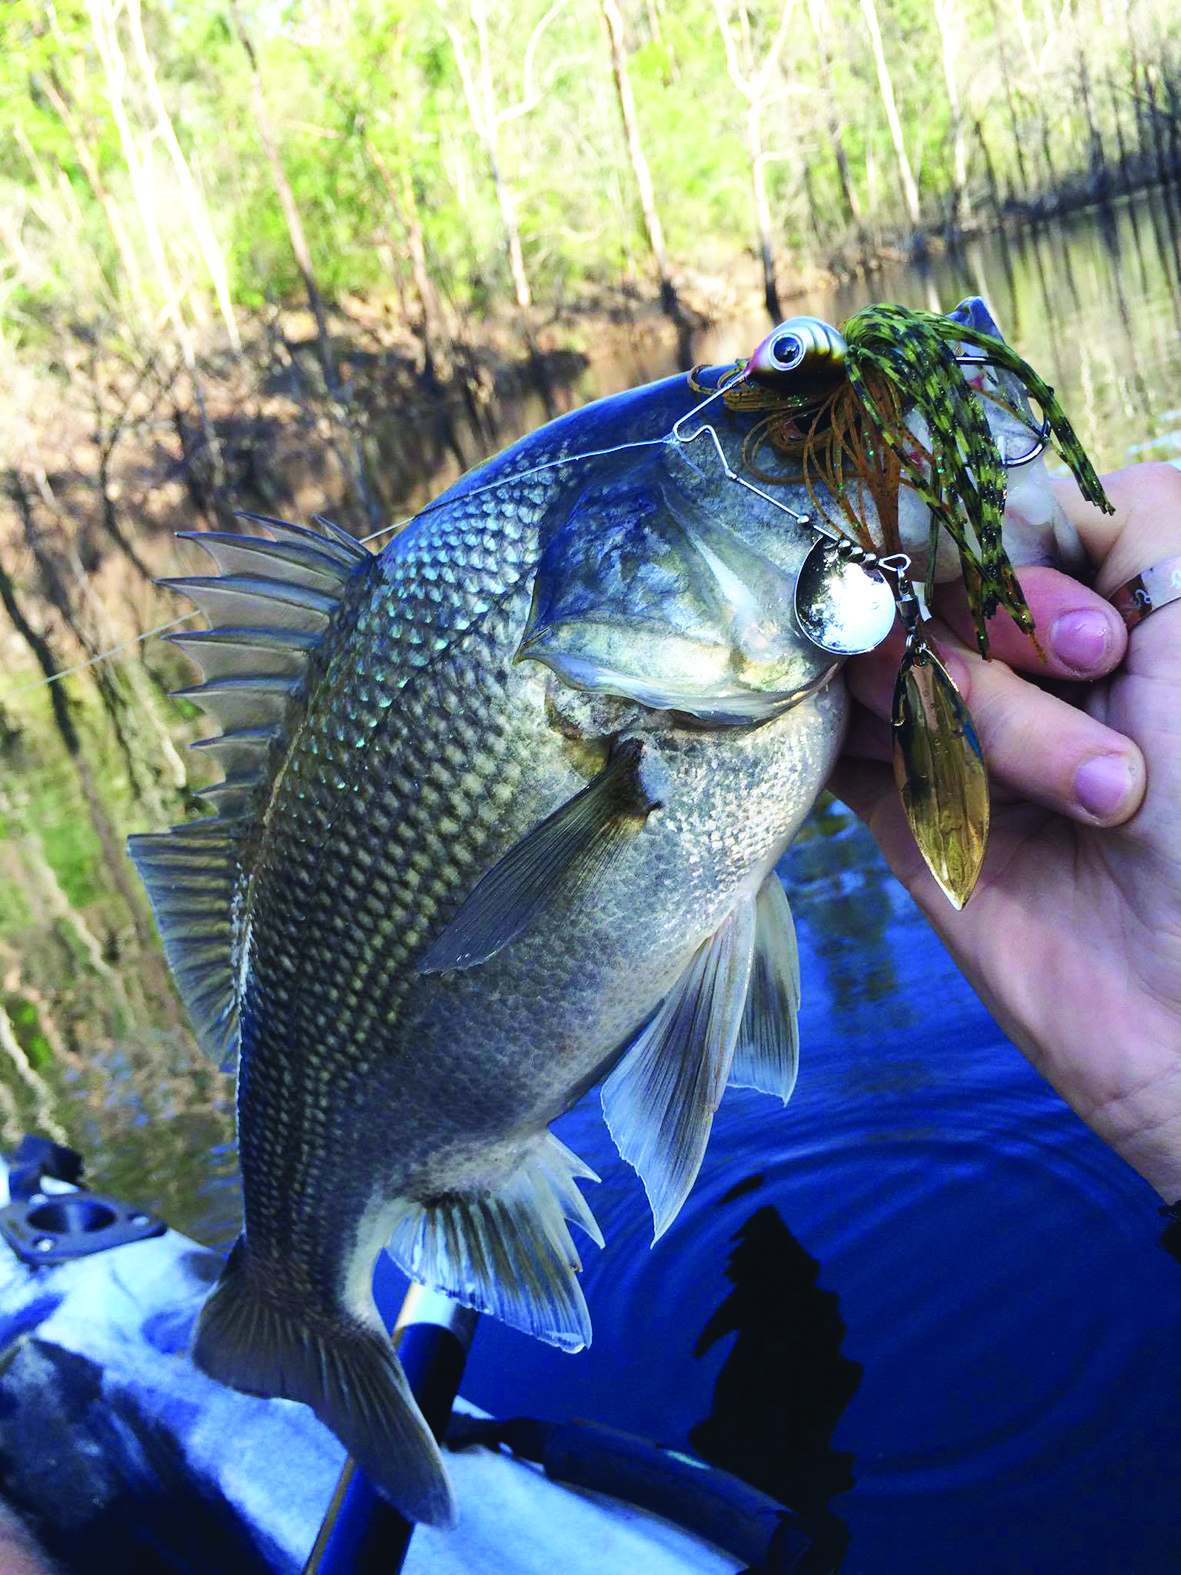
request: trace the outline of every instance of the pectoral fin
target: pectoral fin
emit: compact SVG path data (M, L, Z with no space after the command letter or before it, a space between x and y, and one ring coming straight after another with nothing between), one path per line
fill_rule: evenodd
M756 897L754 949L746 1003L729 1079L734 1087L750 1087L779 1097L786 1104L794 1088L798 1070L798 1037L797 1016L800 998L800 973L796 936L789 905L778 875L773 870L765 879Z
M744 1014L754 946L755 902L746 898L696 954L673 990L602 1087L602 1101L607 1125L622 1157L638 1171L653 1209L656 1240L671 1225L696 1179L704 1154L713 1117L725 1087Z
M573 895L585 902L657 804L647 795L639 776L642 743L628 739L618 746L607 766L590 783L519 842L480 881L417 966L421 974L474 967L498 953L551 905Z

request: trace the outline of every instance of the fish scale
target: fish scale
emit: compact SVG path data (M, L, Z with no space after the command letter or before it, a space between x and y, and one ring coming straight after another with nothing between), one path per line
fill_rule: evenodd
M471 796L453 788L447 807L465 832L431 876L413 866L424 863L440 801L429 782L433 763L429 724L436 718L447 734L479 735L482 774L512 783L509 729L481 727L468 679L481 676L486 686L511 653L499 624L451 639L452 651L430 669L438 689L429 708L418 702L412 675L425 667L420 654L434 643L426 635L470 626L506 593L505 563L491 564L481 532L462 521L445 521L429 551L459 566L465 582L421 592L423 552L396 561L356 621L371 657L355 656L348 645L330 662L276 797L272 825L294 825L298 834L273 851L265 844L255 880L255 933L269 937L265 947L255 941L251 988L268 1001L273 996L273 956L302 955L301 991L279 1016L271 1007L264 1038L251 1047L254 1066L282 1063L286 1043L319 1039L318 1054L337 1076L357 1075L352 1047L391 1031L412 981L406 966L413 948L402 935L412 911L423 921L462 890L483 838ZM362 846L390 903L380 919L365 910L349 915L346 947L338 942L346 922L339 910L341 876L359 864ZM261 1210L271 1206L267 1230L283 1229L282 1197L290 1198L286 1179L268 1152L249 1194ZM330 789L344 806L326 825L321 813L302 839L301 807ZM421 785L418 803L403 794L384 817L370 802L398 783ZM365 845L385 818L391 832L373 852ZM305 906L291 910L291 885L309 893ZM264 1130L269 1122L242 1110L244 1127ZM332 835L336 851L325 862L315 847ZM366 742L364 770L353 769L354 750ZM372 988L377 974L389 982L384 992ZM291 1099L285 1076L277 1097ZM322 862L330 880L315 880ZM342 973L356 982L341 988ZM509 558L515 543L506 531ZM244 1174L253 1161L243 1154Z

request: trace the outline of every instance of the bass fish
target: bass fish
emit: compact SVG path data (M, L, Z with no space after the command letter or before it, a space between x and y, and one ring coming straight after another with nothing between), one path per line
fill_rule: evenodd
M193 1355L199 1368L236 1389L308 1403L393 1503L413 1519L449 1525L457 1512L439 1450L412 1397L371 1295L373 1265L382 1246L413 1277L571 1352L591 1339L571 1225L603 1244L578 1183L598 1178L549 1132L550 1124L599 1081L610 1134L647 1189L658 1237L671 1225L694 1182L727 1083L789 1098L796 1078L799 974L791 915L774 867L822 789L841 746L849 701L838 661L803 635L792 614L795 580L815 537L767 499L732 483L715 450L666 440L704 396L681 375L602 400L548 424L463 478L374 555L341 530L268 521L269 537L197 533L219 573L166 580L207 614L210 628L172 637L203 668L203 682L186 690L224 729L201 743L226 773L203 793L216 815L131 841L180 991L201 1038L216 1055L235 1057L244 1229L198 1322ZM735 472L756 415L715 406L718 445ZM785 457L775 495L802 514L811 507L798 467ZM1046 504L1024 556L1042 558L1062 517ZM901 522L920 557L926 533Z

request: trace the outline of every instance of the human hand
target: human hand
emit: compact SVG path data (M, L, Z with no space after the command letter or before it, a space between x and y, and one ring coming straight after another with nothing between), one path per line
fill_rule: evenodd
M890 766L890 710L902 640L897 631L882 647L849 663L846 674L857 705L844 753L828 785L866 821L888 859L1002 1028L1075 1111L1167 1200L1181 1200L1181 605L1160 608L1129 634L1106 597L1137 572L1181 552L1181 472L1161 464L1132 467L1102 479L1116 512L1109 517L1083 501L1073 483L1058 483L1060 502L1079 530L1095 569L1094 591L1052 569L1018 570L1046 659L1003 613L990 623L992 662L976 655L965 599L958 586L937 593L931 635L971 710L991 775L992 819L988 851L976 890L962 913L953 910L925 868L907 827Z

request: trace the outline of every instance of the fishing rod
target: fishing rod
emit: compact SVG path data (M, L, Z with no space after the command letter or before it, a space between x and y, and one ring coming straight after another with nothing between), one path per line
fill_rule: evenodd
M409 1386L436 1440L443 1441L480 1314L459 1304L443 1293L412 1282L394 1319L389 1292L379 1272L373 1288L379 1311L387 1323ZM304 1575L399 1575L415 1525L384 1499L350 1456L344 1466L304 1570Z
M480 1313L464 1308L443 1293L412 1282L390 1331L410 1387L437 1441L449 1433L452 1448L507 1447L518 1459L538 1463L552 1481L605 1494L663 1517L742 1559L747 1575L834 1575L840 1560L831 1561L809 1522L760 1490L690 1454L592 1422L549 1423L526 1417L502 1421L451 1415ZM380 1495L351 1457L343 1468L302 1575L400 1575L415 1526ZM379 1267L374 1293L381 1316L390 1322L395 1297Z

